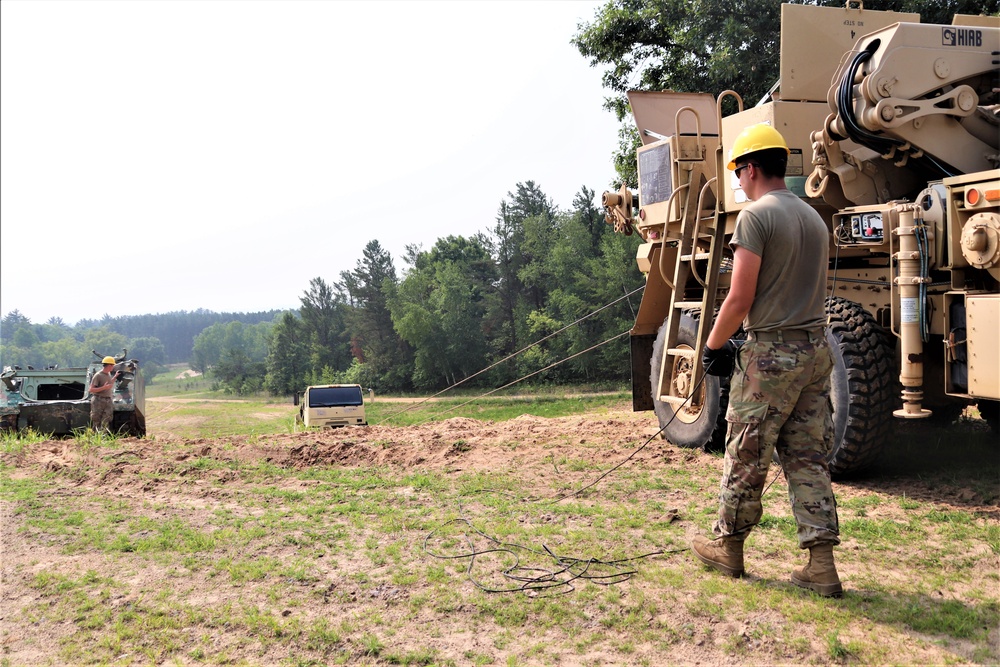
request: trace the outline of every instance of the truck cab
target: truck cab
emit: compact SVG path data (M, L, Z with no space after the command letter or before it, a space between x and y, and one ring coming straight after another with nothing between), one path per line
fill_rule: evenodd
M358 384L314 385L307 387L300 398L296 393L295 403L299 405L299 420L307 427L339 427L351 425L367 425L362 389Z

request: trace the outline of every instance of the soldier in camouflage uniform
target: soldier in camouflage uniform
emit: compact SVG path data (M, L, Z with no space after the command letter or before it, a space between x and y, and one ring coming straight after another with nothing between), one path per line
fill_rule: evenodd
M843 591L833 560L833 546L840 544L836 505L826 460L833 444L829 392L833 358L825 337L825 300L829 231L819 214L785 188L784 175L789 150L781 134L766 124L747 127L735 140L729 165L751 203L739 213L731 244L734 249L734 267L730 289L706 343L703 361L707 373L732 378L727 420L729 424L718 519L713 528L715 540L697 536L691 546L702 562L733 577L743 575L743 541L762 516L761 497L775 450L785 472L800 548L810 550L809 564L792 572L792 582L827 596L838 595ZM738 351L729 339L743 323L749 339Z

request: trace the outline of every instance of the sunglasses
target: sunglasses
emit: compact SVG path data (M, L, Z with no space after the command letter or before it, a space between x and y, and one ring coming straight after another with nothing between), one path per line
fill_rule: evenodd
M759 165L755 163L747 163L737 167L734 171L734 173L738 179L741 177L741 172L750 166L759 167Z

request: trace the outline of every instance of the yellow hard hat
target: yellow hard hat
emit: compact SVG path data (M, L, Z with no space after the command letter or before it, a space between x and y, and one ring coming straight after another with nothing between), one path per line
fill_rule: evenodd
M736 160L750 153L773 148L783 148L788 154L790 151L784 138L777 130L765 123L761 123L745 127L737 137L730 152L730 160L727 166L727 170L736 170Z
M103 358L102 363L106 365L109 364L113 365L117 362L116 361L112 356L107 356Z

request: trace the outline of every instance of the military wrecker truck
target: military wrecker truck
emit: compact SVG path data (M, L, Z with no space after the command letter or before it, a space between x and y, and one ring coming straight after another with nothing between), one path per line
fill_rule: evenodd
M96 360L86 367L60 368L54 366L42 369L14 366L5 367L0 375L0 431L23 431L30 429L40 433L56 436L66 436L87 429L90 425L90 398L89 389L93 376L103 368L100 355L95 351ZM127 350L122 350L122 355L115 357L114 372L120 373L114 387L113 404L114 408L111 429L114 434L142 437L146 434L144 381L137 360L127 358Z
M766 122L783 134L790 148L786 185L819 212L831 230L826 332L837 362L832 378L835 442L830 461L831 473L841 476L862 470L875 460L896 419L954 419L972 403L996 431L1000 414L1000 105L1000 18L956 15L952 25L921 24L919 15L864 10L862 3L850 2L844 8L786 4L781 7L780 80L766 98L749 109L735 90L719 94L636 92L628 96L643 145L637 150L638 193L625 186L602 196L607 220L618 231L642 236L636 260L647 281L630 339L634 410L654 410L668 440L680 446L705 447L724 445L728 380L705 375L700 360L713 319L730 285L732 254L728 245L737 215L748 201L733 173L725 169L735 138L747 126Z

